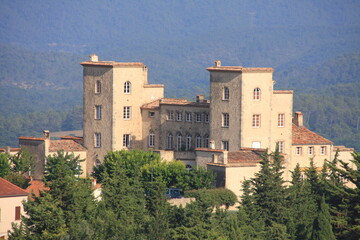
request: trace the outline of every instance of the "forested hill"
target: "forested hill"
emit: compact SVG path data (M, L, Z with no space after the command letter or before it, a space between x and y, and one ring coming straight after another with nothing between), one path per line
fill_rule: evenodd
M325 0L313 1L277 0L270 3L266 0L231 0L222 2L211 0L198 0L173 1L157 0L122 1L112 0L105 1L85 0L74 1L66 0L57 2L41 0L37 1L6 0L0 2L0 146L17 144L17 136L30 133L27 127L31 123L33 133L44 128L33 122L36 117L28 118L23 114L38 114L50 111L49 116L65 111L64 116L73 111L74 106L82 105L82 69L78 62L87 60L89 54L96 53L101 60L130 61L142 61L149 67L149 79L151 83L165 83L167 96L192 98L198 93L209 95L209 75L205 68L211 66L216 59L220 59L224 65L240 65L248 67L275 67L276 89L295 89L295 110L304 111L308 126L339 144L345 144L360 149L359 127L357 123L359 108L359 93L353 90L359 88L360 21L358 16L360 5L359 1ZM53 128L48 120L50 130L69 130L69 124L57 123ZM16 113L16 123L10 132L7 127ZM48 114L41 114L44 119Z

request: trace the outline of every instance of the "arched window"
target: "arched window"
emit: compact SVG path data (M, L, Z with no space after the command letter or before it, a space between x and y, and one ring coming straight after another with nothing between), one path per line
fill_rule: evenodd
M202 139L200 135L197 135L196 138L196 148L201 148L201 145Z
M261 92L260 88L255 88L253 92L253 100L261 100Z
M186 149L187 151L191 149L192 145L191 143L192 141L192 137L189 133L189 135L187 135L186 140Z
M167 149L173 149L173 137L172 133L168 133L167 138Z
M149 147L154 147L155 141L155 134L151 131L150 130L149 137Z
M128 81L124 83L124 93L129 94L131 91L131 82Z
M204 148L209 148L209 135L205 135L204 138Z
M176 149L177 151L181 151L182 145L182 137L181 133L178 133L177 136L177 142Z
M229 88L228 87L224 87L223 92L223 100L229 100Z

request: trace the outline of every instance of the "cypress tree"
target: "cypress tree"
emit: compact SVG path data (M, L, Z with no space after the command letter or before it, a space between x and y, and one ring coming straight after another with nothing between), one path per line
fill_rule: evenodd
M325 240L323 239L330 240L334 240L336 239L334 234L332 230L332 227L330 221L330 217L329 208L327 204L325 203L325 199L324 195L321 199L319 206L319 211L318 215L315 219L313 225L312 233L310 239L313 240Z

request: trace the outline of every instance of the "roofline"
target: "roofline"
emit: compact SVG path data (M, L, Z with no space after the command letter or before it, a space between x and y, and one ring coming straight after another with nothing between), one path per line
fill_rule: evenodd
M6 195L0 195L0 198L14 197L27 196L30 194L28 193L24 194L26 193L22 194L18 194Z
M90 66L107 67L136 67L141 68L145 67L146 69L146 65L140 62L124 62L106 61L83 61L85 62L81 62L80 65L85 66Z
M223 66L219 67L210 67L205 69L211 72L212 71L221 71L238 72L274 72L274 69L272 68L247 68L239 66Z
M21 136L17 138L20 140L29 140L42 141L46 140L46 138L34 137Z

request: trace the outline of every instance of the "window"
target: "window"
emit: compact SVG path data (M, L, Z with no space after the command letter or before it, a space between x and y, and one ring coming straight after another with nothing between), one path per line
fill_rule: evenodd
M191 122L192 120L192 113L190 112L186 112L186 120L187 122Z
M261 120L260 118L260 114L254 114L252 120L252 127L257 128L261 127L260 126L260 122Z
M204 117L205 123L209 123L210 119L209 114L208 113L204 113Z
M224 87L223 92L223 100L224 100L228 101L229 99L229 88L228 87Z
M209 137L210 136L206 135L204 137L204 148L209 148Z
M21 213L20 215L21 207L20 206L16 206L15 209L15 220L20 220L20 217Z
M261 98L261 92L260 88L255 88L253 92L253 100L255 100L259 101Z
M197 135L196 138L196 148L201 148L202 139L200 135Z
M296 155L300 156L301 154L302 156L302 147L296 147Z
M128 81L124 83L124 92L125 94L129 94L131 91L131 82Z
M102 117L101 105L96 105L95 108L95 119L100 120Z
M308 147L308 155L313 155L314 153L314 147L310 146L312 147Z
M191 147L192 136L191 135L187 135L186 142L186 150L190 150L192 146Z
M278 143L277 141L279 151L280 153L284 153L285 148L284 150L285 145L284 141L279 141Z
M124 134L123 137L123 146L129 148L130 146L130 134Z
M222 116L222 127L224 127L228 128L229 126L229 114L227 113L223 113Z
M252 142L252 148L261 148L261 142L257 141L253 141L255 142Z
M99 80L97 80L95 84L95 92L96 94L100 94L101 92L101 81Z
M151 111L148 113L149 118L150 117L154 117L155 116L155 112Z
M123 119L125 120L129 120L131 117L131 107L127 106L126 105L123 109Z
M196 122L201 122L202 120L202 118L200 117L202 117L201 114L202 113L196 113Z
M173 137L172 133L168 133L167 138L167 149L173 149Z
M281 113L282 114L278 114L278 127L284 127L285 123L285 114Z
M168 114L167 119L169 120L173 120L174 115L173 111L168 111Z
M101 133L95 133L94 140L94 146L98 148L101 147Z
M182 121L182 112L177 112L177 121Z
M148 142L149 147L154 147L155 141L155 134L151 131L150 130L149 139L149 144Z
M181 133L178 133L177 136L177 143L176 147L177 151L181 151L182 145L182 137Z
M228 151L229 149L229 142L227 141L222 141L222 149Z
M320 149L320 155L325 155L326 153L326 146L321 146Z

